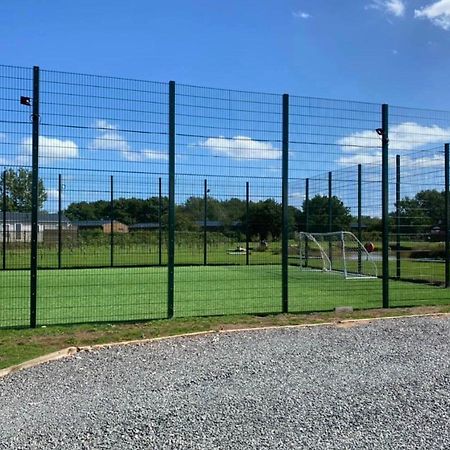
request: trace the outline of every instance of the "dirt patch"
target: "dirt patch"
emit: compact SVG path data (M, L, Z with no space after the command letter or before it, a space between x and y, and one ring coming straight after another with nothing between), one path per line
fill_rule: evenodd
M335 327L340 328L351 328L365 326L373 322L369 320L365 321L360 320L356 320L354 321L336 321Z

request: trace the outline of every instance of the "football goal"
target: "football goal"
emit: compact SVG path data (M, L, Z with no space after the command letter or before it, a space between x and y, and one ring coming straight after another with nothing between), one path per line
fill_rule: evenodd
M362 243L357 238L353 233L345 231L337 231L339 232L319 233L312 233L302 232L298 233L300 265L301 270L314 270L326 272L333 272L342 274L347 279L360 279L377 278L377 265L370 254Z

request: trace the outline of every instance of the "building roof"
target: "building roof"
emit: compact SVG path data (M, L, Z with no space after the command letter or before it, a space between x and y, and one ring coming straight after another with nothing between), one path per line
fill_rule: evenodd
M31 212L6 212L6 222L27 223L31 223ZM43 223L58 223L58 213L38 212L38 222ZM69 219L63 214L61 218L62 222L66 223L70 223ZM2 215L0 215L0 222L2 219Z
M150 222L146 223L137 223L129 226L129 229L133 230L134 229L155 229L159 228L159 223L155 222Z
M222 221L207 220L206 223L206 227L215 228L223 227L224 225ZM200 221L196 221L195 224L201 227L204 225L204 221L202 220Z
M83 221L77 221L73 222L73 225L83 228L83 227L87 228L92 227L101 227L107 224L111 224L111 220L87 220ZM125 225L120 222L116 220L113 221L114 224L120 224Z

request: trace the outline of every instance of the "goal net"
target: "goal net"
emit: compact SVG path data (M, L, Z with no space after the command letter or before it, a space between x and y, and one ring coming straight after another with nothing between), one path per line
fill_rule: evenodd
M298 236L299 242L299 248L300 266L301 270L312 270L341 273L347 279L364 279L377 277L377 267L373 259L364 246L352 232L340 231L339 232L319 233L314 233L300 232Z

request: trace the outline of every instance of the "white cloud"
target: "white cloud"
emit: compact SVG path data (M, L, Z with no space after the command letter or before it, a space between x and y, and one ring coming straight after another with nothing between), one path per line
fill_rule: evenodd
M7 164L7 160L5 158L1 157L0 158L0 165L5 165ZM6 139L6 134L2 133L0 133L0 142L5 141Z
M450 141L450 128L442 128L435 125L429 126L425 126L412 122L404 122L390 128L389 136L391 153L389 157L389 163L391 166L395 165L395 153L401 154L401 163L403 168L412 167L416 168L439 167L444 165L442 151L431 150L426 156L418 156L410 153L415 150L431 145L437 146L442 143ZM381 142L380 138L375 131L367 130L366 131L358 132L346 137L342 138L338 142L345 154L336 161L343 166L347 166L359 164L381 164L382 153L380 148Z
M366 6L366 9L375 9L380 10L388 14L393 15L397 17L401 17L404 16L406 8L405 4L403 0L373 0L373 2Z
M415 168L444 167L444 160L442 154L437 153L429 156L416 157L416 158L405 155L401 155L401 168ZM382 159L382 155L380 151L370 154L357 153L357 154L341 157L338 161L339 164L345 166L353 166L359 164L376 164L381 165ZM388 164L392 167L394 167L396 163L396 156L392 154L389 158Z
M417 10L415 10L415 18L425 18L431 21L435 25L440 27L445 30L450 30L450 0L439 0L427 6Z
M70 140L64 140L42 136L39 136L39 156L43 158L57 159L76 158L78 155L78 148L77 144ZM32 136L22 139L22 145L24 149L24 153L22 156L29 160L29 158L32 153Z
M207 148L217 155L222 155L230 157L234 159L264 159L271 160L281 158L281 151L273 147L272 143L258 141L245 136L235 136L232 138L221 137L209 138L199 144L201 146Z
M360 164L381 164L381 152L377 152L369 154L360 152L352 155L346 156L341 157L338 161L339 164L346 166L350 166Z
M93 140L91 144L91 148L95 150L107 150L124 152L125 153L131 151L128 143L117 130L117 128L115 125L111 124L104 120L98 120L95 124L95 128L98 129L100 134Z
M59 190L55 188L50 188L46 189L46 191L48 200L58 200L59 196Z
M412 150L426 145L442 143L450 140L450 128L442 128L436 125L428 126L423 126L413 122L405 122L391 127L389 131L390 147L396 150ZM340 139L338 143L345 151L350 152L355 151L359 148L365 148L372 149L381 145L380 137L376 134L375 130L365 130Z
M429 156L426 156L417 158L413 158L402 156L401 163L402 167L426 168L433 167L440 167L444 168L444 157L442 153L438 154L440 153Z
M155 150L146 149L142 150L134 150L125 138L120 133L116 125L110 123L105 120L97 120L95 126L99 131L100 134L92 141L91 146L92 150L102 150L119 151L125 160L137 162L149 160L167 160L168 157L165 153Z
M295 11L297 12L292 12L292 14L294 18L307 19L311 18L311 16L310 14L303 11Z
M361 132L357 132L343 138L339 139L337 143L342 147L344 151L349 152L355 151L358 149L367 147L369 148L380 147L380 139L375 130L366 130Z
M150 160L157 160L161 161L164 160L168 160L168 155L162 152L155 150L151 150L145 149L141 151L134 151L128 150L130 151L123 152L123 156L126 160L131 161L137 161L135 162Z
M436 125L428 126L422 126L413 122L405 122L391 128L389 134L391 148L398 150L412 150L426 145L442 143L450 140L450 128L442 128Z

